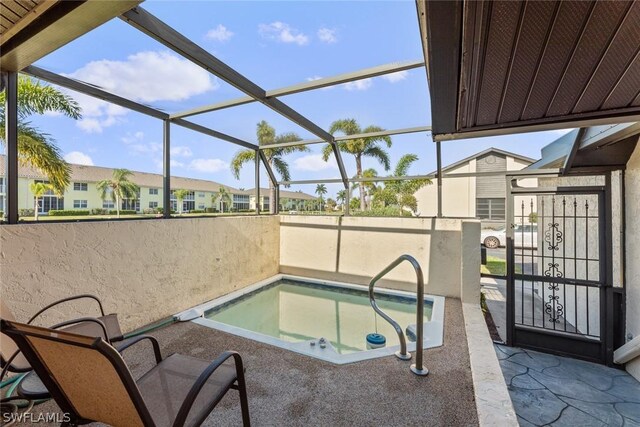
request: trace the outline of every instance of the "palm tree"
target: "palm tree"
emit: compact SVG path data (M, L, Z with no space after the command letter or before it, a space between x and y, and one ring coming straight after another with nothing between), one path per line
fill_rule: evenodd
M365 209L371 209L371 196L377 189L375 182L367 181L368 182L354 183L352 185L352 190L358 187L362 186L365 190L365 195L364 200ZM379 176L377 171L372 168L368 168L362 172L362 178L374 178Z
M51 184L44 183L40 182L34 182L30 184L30 190L34 197L34 209L35 221L38 221L39 209L39 199L43 197L48 191L53 190L53 188Z
M304 145L295 145L293 146L265 149L264 148L263 152L271 169L278 173L284 181L290 180L289 166L283 159L284 156L295 152L305 152L310 150ZM301 138L296 134L291 132L277 135L275 129L263 120L257 124L257 137L258 143L261 147L273 144L299 141ZM247 149L238 152L232 160L231 165L232 171L236 179L239 179L241 169L243 165L249 162L255 161L255 151ZM275 189L270 181L269 183L270 199L270 213L275 213Z
M414 195L416 191L423 187L432 183L431 179L414 179L410 180L386 181L384 187L377 189L375 193L375 197L380 203L387 204L395 204L399 206L401 211L406 207L415 213L417 209L417 201ZM418 156L414 154L404 154L399 160L391 177L395 177L406 176L412 164L418 160Z
M387 147L391 147L392 141L389 136L376 136L372 137L352 139L337 142L339 150L346 153L351 154L355 157L356 165L356 177L362 178L362 157L371 157L375 159L383 166L387 172L390 168L390 162L388 153L381 147L380 143L384 143ZM330 133L341 132L346 135L351 135L384 131L383 128L373 125L367 127L362 129L355 119L341 119L333 122L330 128ZM364 183L360 183L359 187L360 191L360 206L361 210L365 210L366 206L365 201L365 188ZM328 161L333 151L332 146L329 144L323 148L323 160Z
M47 177L53 189L58 195L62 195L70 182L70 166L62 159L60 151L52 137L33 126L27 120L30 115L51 112L57 112L74 119L81 119L81 109L77 102L67 95L50 86L42 84L38 81L21 74L18 78L18 151L21 165L30 165L42 171ZM1 92L0 97L0 141L5 145L5 126L6 122L5 111L6 92Z
M327 189L325 185L323 184L318 184L316 187L315 193L319 195L319 199L318 197L320 207L321 212L323 209L324 200L323 196L327 193Z
M178 213L181 215L183 212L183 201L190 193L190 191L185 189L178 189L173 191L177 201Z
M108 179L97 182L97 188L100 193L100 198L104 201L109 191L111 194L111 198L115 203L118 219L120 216L120 204L121 200L136 198L140 190L139 186L128 179L134 173L127 169L114 169L112 179Z
M233 204L232 203L232 199L230 193L224 187L220 187L218 191L217 197L214 195L220 203L221 208L221 212L224 213L224 204L226 203L229 205Z
M336 197L336 201L340 203L343 212L344 210L344 205L346 201L346 190L341 190L337 192Z

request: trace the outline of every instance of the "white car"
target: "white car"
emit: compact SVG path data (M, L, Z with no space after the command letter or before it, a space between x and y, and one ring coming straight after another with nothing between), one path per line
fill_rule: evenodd
M525 225L516 225L513 230L515 247L537 248L538 234L537 224L527 224ZM493 249L506 246L506 228L503 227L497 230L486 229L481 232L481 241L488 249Z

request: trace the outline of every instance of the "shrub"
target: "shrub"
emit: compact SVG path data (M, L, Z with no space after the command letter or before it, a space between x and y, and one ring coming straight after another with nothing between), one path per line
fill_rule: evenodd
M163 207L156 207L158 208L154 208L156 209L156 213L161 214L165 213L164 212L164 211ZM175 214L176 212L176 211L172 209L170 212L171 214Z
M92 213L88 210L50 210L48 213L49 216L87 216L91 214Z
M19 209L19 216L22 217L33 217L35 214L34 209L30 208L31 209Z
M106 215L108 214L108 210L107 209L99 208L94 208L90 210L92 216L93 215Z
M384 207L380 207L374 208L370 210L364 211L353 211L352 214L354 216L377 217L389 217L412 216L410 212L405 211L396 206L388 206Z
M200 214L205 213L205 210L195 209L190 211L189 212L189 213L194 214Z
M153 214L157 213L155 208L146 208L144 209L143 210L143 214Z
M210 207L209 208L205 208L205 213L218 213L218 209Z

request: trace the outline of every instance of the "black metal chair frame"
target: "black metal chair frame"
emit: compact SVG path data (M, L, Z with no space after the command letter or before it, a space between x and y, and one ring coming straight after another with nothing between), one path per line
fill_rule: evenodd
M97 421L82 419L76 412L72 403L64 392L52 378L50 372L41 361L37 353L32 347L25 335L61 342L98 351L111 363L126 389L128 394L145 426L154 426L155 424L127 367L121 357L116 357L118 351L98 336L90 345L86 345L70 341L60 337L46 334L47 329L36 327L43 333L18 331L13 327L13 323L5 320L0 320L0 324L4 332L14 340L50 392L52 396L64 412L70 415L72 421L64 424L69 426L84 424ZM173 424L174 427L180 427L184 426L190 411L199 393L211 375L229 358L233 358L236 370L236 381L215 400L208 405L206 411L201 411L200 417L195 420L194 425L201 425L229 389L239 390L240 397L243 425L249 427L250 423L247 394L243 363L240 354L234 351L226 351L217 358L201 373L192 386L181 406ZM151 342L157 365L162 362L162 358L158 341L151 336L143 335L132 339L119 348L119 353L138 343L147 340Z

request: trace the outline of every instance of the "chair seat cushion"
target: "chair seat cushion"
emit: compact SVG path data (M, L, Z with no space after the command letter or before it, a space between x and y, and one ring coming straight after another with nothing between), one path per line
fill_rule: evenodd
M102 337L103 333L102 329L96 322L86 322L80 323L61 329L67 332L94 337ZM123 339L123 335L121 331L118 319L116 314L111 314L96 318L105 324L109 341L119 341Z
M151 415L157 426L171 426L177 415L180 408L188 393L201 373L209 366L210 362L188 356L177 354L173 354L165 359L138 380L137 384ZM187 419L186 425L193 425L194 420L204 411L208 414L236 380L236 371L234 362L232 358L225 361L209 378L196 399Z

